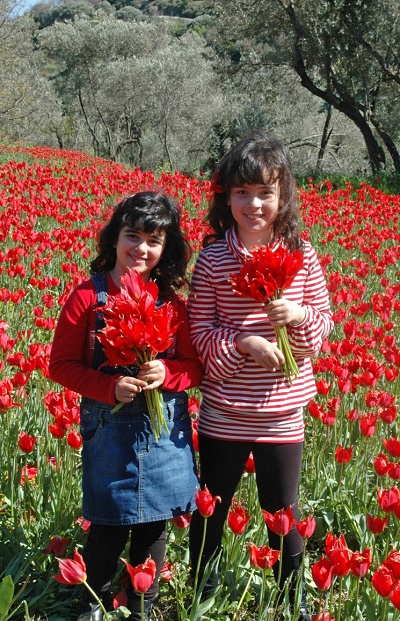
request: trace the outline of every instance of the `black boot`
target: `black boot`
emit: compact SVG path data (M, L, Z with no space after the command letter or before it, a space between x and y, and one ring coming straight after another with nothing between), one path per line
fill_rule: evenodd
M303 577L299 577L299 573L302 561L303 554L301 553L292 557L291 556L293 571L291 578L291 585L289 589L289 598L292 612L294 609L294 605L297 588L301 593L301 599L299 607L299 616L298 621L311 621L311 618L308 612L306 601L306 589Z
M96 603L89 603L89 610L78 617L78 621L103 621L104 616L100 604Z

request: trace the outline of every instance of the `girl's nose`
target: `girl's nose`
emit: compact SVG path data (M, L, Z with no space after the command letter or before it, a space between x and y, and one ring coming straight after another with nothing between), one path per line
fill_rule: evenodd
M254 196L249 196L249 204L255 207L259 207L262 206L262 202L258 196L256 195L252 195Z
M135 250L141 253L141 254L145 254L147 250L146 242L143 240L139 240L135 245Z

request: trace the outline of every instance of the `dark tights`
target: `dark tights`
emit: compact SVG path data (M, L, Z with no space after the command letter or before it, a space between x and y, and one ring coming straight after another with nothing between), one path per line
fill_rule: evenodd
M218 440L199 435L200 475L202 489L206 485L212 495L221 497L222 503L217 503L213 515L208 519L205 544L201 564L203 568L209 559L220 549L224 525L234 494L244 470L245 465L250 453L253 453L256 471L256 480L260 505L262 509L274 513L282 508L287 509L291 504L295 520L299 520L298 504L297 500L303 448L303 443L287 444L278 444L247 442L237 442ZM203 519L197 510L192 517L190 532L191 567L197 567L203 533ZM288 573L293 569L291 559L302 552L304 542L294 526L289 534L284 537L283 557L284 565L288 567ZM279 549L281 537L268 530L269 546L275 549Z
M165 521L159 521L125 526L115 526L91 524L88 538L82 553L87 569L88 583L97 595L101 596L109 587L117 568L118 561L125 548L130 534L130 542L129 563L133 566L143 563L149 556L155 561L157 568L156 577L151 587L145 594L145 600L154 600L157 594L159 575L164 562L165 552ZM138 597L132 589L128 589L128 598L133 599Z

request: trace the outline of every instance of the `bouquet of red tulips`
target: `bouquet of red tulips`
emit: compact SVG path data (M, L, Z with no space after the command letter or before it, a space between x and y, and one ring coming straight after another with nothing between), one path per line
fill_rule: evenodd
M303 266L303 254L300 249L290 252L283 246L279 246L274 250L267 246L253 248L251 258L245 260L239 274L232 274L231 279L234 292L240 296L250 297L259 302L266 304L273 300L282 298L283 291L289 287L297 274ZM293 379L298 376L299 372L289 344L286 326L274 326L278 347L284 355L285 361L282 367L282 372L291 384Z
M140 275L131 268L121 278L122 289L119 296L108 296L107 303L101 310L106 325L97 336L104 349L105 355L107 359L105 363L114 366L121 366L128 370L133 365L139 365L154 359L158 353L166 350L172 342L178 325L174 308L171 302L163 303L157 306L159 291L157 285L152 281L145 283ZM162 425L168 430L163 413L163 401L161 391L157 389L145 390L145 396L156 443L160 437ZM124 403L120 403L113 410L114 414Z

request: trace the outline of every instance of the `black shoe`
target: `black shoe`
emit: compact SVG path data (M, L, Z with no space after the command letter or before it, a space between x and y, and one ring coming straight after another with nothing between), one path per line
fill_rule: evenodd
M90 607L89 611L88 611L84 613L79 616L77 621L103 621L104 616L100 604L96 603L90 603L89 606Z
M311 621L311 618L308 612L307 607L305 601L302 601L300 605L300 610L299 608L300 615L298 621Z

